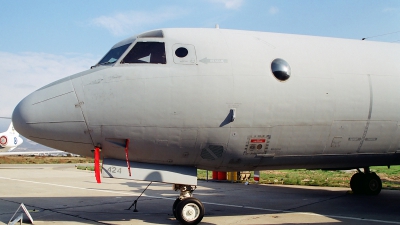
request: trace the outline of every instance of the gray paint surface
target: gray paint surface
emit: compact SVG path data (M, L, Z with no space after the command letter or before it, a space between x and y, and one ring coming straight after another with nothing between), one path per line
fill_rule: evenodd
M177 166L154 164L134 162L129 162L131 172L130 174L127 166L127 162L122 160L108 159L103 159L102 170L102 176L108 178L115 178L128 179L159 182L170 183L178 184L184 180L186 185L197 185L197 170L195 167L181 166Z
M82 155L93 156L91 150L96 146L102 146L102 157L125 160L124 150L108 143L108 139L130 140L129 160L143 163L186 166L223 171L301 168L350 168L399 164L400 134L399 124L400 118L400 92L398 88L400 81L400 44L297 35L217 29L163 29L163 38L158 37L142 38L135 36L130 39L135 41L115 64L97 67L55 82L33 93L20 102L13 114L14 125L21 134L35 141L54 148ZM143 42L165 42L166 64L129 64L120 62L135 44ZM291 66L291 77L282 83L271 73L271 62L277 58L283 59ZM174 52L178 47L185 47L190 51L187 57L178 59ZM235 120L229 123L230 113L234 108Z

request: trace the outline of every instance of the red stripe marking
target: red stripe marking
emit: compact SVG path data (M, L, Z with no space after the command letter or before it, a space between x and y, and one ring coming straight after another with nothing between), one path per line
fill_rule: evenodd
M126 159L129 175L130 176L131 176L131 172L129 158L128 151L130 140L128 139L126 139L126 144L125 151L126 155Z
M266 141L266 139L251 139L250 142L253 143L265 143Z
M95 147L95 158L94 162L95 175L97 183L101 183L100 174L100 149L99 147Z

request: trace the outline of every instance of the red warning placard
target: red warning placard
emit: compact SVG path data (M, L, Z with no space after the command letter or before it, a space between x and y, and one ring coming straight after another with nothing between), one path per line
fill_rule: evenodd
M250 139L250 143L265 143L266 141L266 139L262 138L260 139Z

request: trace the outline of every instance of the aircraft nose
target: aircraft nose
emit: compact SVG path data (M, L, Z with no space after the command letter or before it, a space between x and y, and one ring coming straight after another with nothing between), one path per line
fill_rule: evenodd
M32 93L22 100L16 107L13 112L12 119L15 129L22 135L38 143L54 148L74 153L74 149L82 149L80 148L92 149L93 146L89 132L87 132L87 127L80 107L79 102L70 79L63 79L42 88Z

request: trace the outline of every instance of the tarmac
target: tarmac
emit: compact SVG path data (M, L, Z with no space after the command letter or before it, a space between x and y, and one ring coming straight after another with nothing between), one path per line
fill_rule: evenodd
M97 184L93 172L76 169L74 164L59 164L55 165L0 165L0 224L7 224L21 203L25 205L37 225L46 224L180 224L172 214L172 205L179 192L172 191L172 184L153 183L139 200L137 206L138 213L127 209L146 187L150 182L117 179L103 178L101 184ZM377 196L352 195L347 188L271 185L245 185L241 183L228 183L199 181L194 196L203 202L205 209L205 216L200 224L346 224L400 224L399 204L400 200L400 191L384 190ZM30 222L24 214L24 223Z

